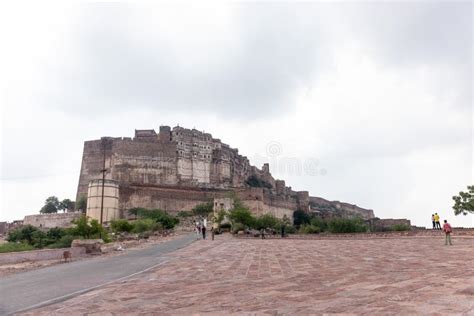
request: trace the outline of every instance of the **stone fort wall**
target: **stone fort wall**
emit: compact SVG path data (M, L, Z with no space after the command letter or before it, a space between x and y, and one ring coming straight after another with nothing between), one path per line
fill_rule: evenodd
M268 163L260 169L251 165L246 157L239 154L237 150L206 133L197 130L178 127L161 126L158 134L153 130L135 130L135 137L103 137L98 140L84 142L84 149L76 199L87 194L88 185L91 181L102 178L102 171L106 171L105 179L117 181L119 185L119 209L123 216L126 210L134 207L157 208L169 211L191 210L195 205L211 200L216 197L224 197L230 192L234 192L257 214L269 212L281 217L298 209L310 211L311 198L307 191L294 191L281 180L274 179L270 173ZM373 212L349 204L325 201L330 204L335 203L342 209L348 210L347 214L358 214L366 218L373 217ZM258 179L268 188L252 188L246 183L250 177ZM318 209L318 205L313 204L313 209Z
M134 185L129 187L121 186L120 193L121 209L126 210L138 206L146 208L158 208L172 212L178 212L184 210L188 211L200 204L217 199L222 199L231 196L235 196L256 215L260 215L270 213L280 218L285 215L291 219L294 211L297 207L297 203L293 201L287 201L283 199L271 199L269 194L264 192L263 188L245 188L234 190L217 190L213 189L205 190L197 190L194 188L186 188L155 186ZM124 212L122 217L129 217L128 213Z
M82 212L68 212L66 213L40 214L36 215L29 215L25 216L23 221L23 225L31 225L36 227L41 228L47 229L57 227L64 227L64 228L72 226L72 221L77 218L81 216Z

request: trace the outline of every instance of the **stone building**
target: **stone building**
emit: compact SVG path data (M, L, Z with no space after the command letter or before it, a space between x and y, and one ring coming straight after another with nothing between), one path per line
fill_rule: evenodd
M274 179L269 170L269 164L264 164L261 169L251 165L247 157L243 156L235 149L206 133L197 130L178 127L161 126L158 133L153 130L135 130L135 137L103 137L99 140L85 141L76 201L82 196L88 196L94 186L98 188L105 170L106 183L115 183L117 191L110 195L106 194L105 199L115 199L105 202L117 208L104 217L105 223L113 218L128 216L128 210L133 207L158 208L171 212L190 210L196 205L216 199L228 198L230 195L238 197L256 215L270 213L281 218L285 215L290 218L295 210L315 211L319 209L338 208L345 215L359 215L365 219L374 217L373 211L361 208L354 205L338 202L332 202L316 197L310 197L308 191L294 191L281 180ZM102 199L100 189L95 191L94 199L88 198L89 205L88 212L92 217L97 218L98 199Z

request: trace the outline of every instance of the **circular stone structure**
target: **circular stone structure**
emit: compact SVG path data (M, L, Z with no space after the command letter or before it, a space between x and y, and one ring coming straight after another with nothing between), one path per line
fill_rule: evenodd
M89 182L87 200L87 216L93 219L97 219L99 222L106 223L110 222L112 220L120 218L119 205L119 182L112 180L105 180L104 184L101 179L97 179ZM102 222L101 217L102 197L103 200ZM102 196L102 188L104 188L104 193Z

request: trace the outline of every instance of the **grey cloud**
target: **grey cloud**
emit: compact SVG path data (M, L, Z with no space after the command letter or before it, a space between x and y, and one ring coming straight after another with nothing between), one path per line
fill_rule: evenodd
M80 116L87 109L103 115L122 109L145 108L163 111L211 112L221 117L250 119L283 114L290 109L295 97L309 82L315 85L321 73L331 69L339 41L354 40L368 45L369 49L389 67L409 67L424 63L432 65L444 64L454 67L452 78L438 78L442 86L446 80L457 79L463 87L459 102L464 105L471 100L470 84L473 70L465 65L471 62L472 17L469 3L417 3L342 4L336 5L304 3L296 4L237 4L233 6L232 27L214 26L228 31L211 35L210 47L189 47L185 53L192 59L196 54L202 57L197 64L188 64L177 56L174 36L183 41L183 35L161 25L137 24L126 5L89 5L78 14L77 29L69 39L78 49L78 68L58 73L57 79L60 92L47 97L42 101ZM152 37L142 29L152 27ZM190 41L195 34L185 34ZM338 26L333 31L331 25Z
M213 47L198 48L207 52L189 50L190 58L193 54L208 55L194 68L186 68L175 55L173 42L159 34L173 31L157 28L153 30L157 35L150 39L149 45L136 46L135 35L127 26L130 20L124 12L119 10L112 13L100 6L87 10L82 22L91 25L77 32L80 69L74 75L68 74L59 78L62 92L54 97L56 105L67 111L82 110L89 103L95 110L104 112L117 108L148 107L165 111L178 110L211 111L223 116L250 117L260 117L286 111L294 95L308 81L314 79L327 63L329 54L322 47L328 46L318 27L318 21L301 7L271 5L273 6L241 6L235 18L236 31L222 34L227 37L234 37L231 41L239 50L226 49L220 51L218 38ZM62 94L75 97L66 105ZM219 58L223 63L214 63L214 58ZM104 26L101 21L107 21Z

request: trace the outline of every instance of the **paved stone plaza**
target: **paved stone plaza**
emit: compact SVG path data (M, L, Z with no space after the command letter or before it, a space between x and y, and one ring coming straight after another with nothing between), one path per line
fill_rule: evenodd
M474 314L474 238L453 238L454 246L445 246L442 237L410 237L339 240L283 240L239 239L228 236L217 236L216 241L200 240L183 249L168 254L165 263L160 266L125 281L116 282L66 301L28 312L32 315L87 314L107 315L138 314L230 314L312 314L335 313L368 314Z

